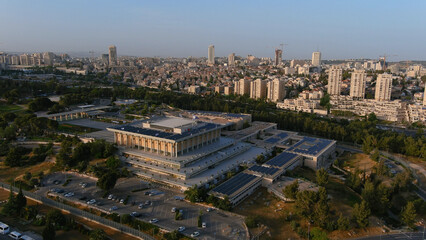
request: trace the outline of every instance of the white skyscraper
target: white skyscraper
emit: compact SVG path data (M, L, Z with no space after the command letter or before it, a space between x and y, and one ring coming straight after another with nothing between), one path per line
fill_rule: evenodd
M285 87L284 82L277 78L273 79L275 80L269 81L267 83L267 99L270 101L275 102L282 101L285 95Z
M351 97L359 99L364 99L365 93L365 86L366 74L364 70L354 70L351 75L350 95Z
M321 52L313 52L312 55L312 65L315 66L320 66L321 64Z
M112 67L113 66L117 65L117 51L116 46L112 45L110 46L109 47L109 63Z
M343 72L341 68L337 66L333 66L329 69L328 84L328 91L327 91L329 95L340 95L341 90L342 72Z
M377 78L376 84L375 95L375 100L380 101L387 101L391 99L392 81L392 75L390 74L385 73L383 74L379 74Z
M228 55L228 66L232 67L235 66L235 53L232 53Z
M208 48L208 58L207 62L210 66L211 65L215 64L215 50L214 45L210 45Z

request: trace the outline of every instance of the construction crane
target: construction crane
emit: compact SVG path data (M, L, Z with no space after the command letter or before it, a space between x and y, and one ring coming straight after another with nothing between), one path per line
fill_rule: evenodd
M386 71L386 58L398 56L399 55L395 55L383 54L383 56L379 56L380 60L379 58L379 62L382 57L384 61L383 66L383 70Z
M285 44L287 46L289 44L282 43L278 45L280 46L280 47L283 53L283 48Z

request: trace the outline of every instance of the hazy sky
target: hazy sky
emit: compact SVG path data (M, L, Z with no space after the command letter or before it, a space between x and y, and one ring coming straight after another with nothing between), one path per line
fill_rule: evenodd
M244 57L250 54L260 57L273 57L275 47L282 43L286 43L283 59L310 58L312 51L319 49L324 59L359 58L377 58L385 53L398 56L389 58L390 61L410 59L422 60L426 59L426 0L277 0L252 1L248 0L196 0L192 1L178 0L114 0L0 0L0 51L27 51L82 52L94 51L98 54L106 53L109 45L116 44L118 55L151 56L173 56L177 57L198 56L206 56L208 45L215 44L216 56L226 56L232 52Z

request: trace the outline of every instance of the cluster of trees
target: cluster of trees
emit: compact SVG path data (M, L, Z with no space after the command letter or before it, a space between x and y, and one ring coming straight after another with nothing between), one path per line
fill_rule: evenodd
M4 162L5 165L11 167L24 166L33 165L37 163L42 162L46 159L47 156L53 154L53 144L43 145L39 145L39 147L32 149L27 148L19 146L11 146L5 142L4 144L8 146L9 150L6 155ZM1 151L0 157L6 152Z
M15 196L11 188L10 193L7 203L3 206L2 213L3 214L9 216L21 216L24 212L27 202L27 200L22 191L22 188L20 188L19 193Z
M87 167L90 160L94 159L103 158L107 158L113 155L116 149L112 144L108 143L104 140L96 140L92 142L86 143L80 142L78 138L65 138L61 144L61 148L57 156L57 166L64 168L71 168L76 169L80 171L84 171Z
M120 170L121 164L122 164L120 160L116 157L112 156L106 160L105 165L106 166L98 166L94 168L95 170L95 174L98 178L97 186L104 190L106 192L114 188L115 184L119 177L128 175L127 168L125 171L124 169ZM126 171L126 173L123 172Z
M207 194L210 189L206 189L205 187L199 187L196 185L195 185L184 192L185 196L185 198L191 202L205 202L211 204L215 207L225 210L229 211L232 207L228 197L226 195L223 199L221 198L216 197L213 195L209 195Z
M31 113L25 112L16 114L14 113L5 113L0 116L0 138L3 138L5 140L14 140L18 136L24 136L28 137L37 136L41 136L45 135L54 131L58 128L58 122L53 120L48 119L43 117L38 117Z

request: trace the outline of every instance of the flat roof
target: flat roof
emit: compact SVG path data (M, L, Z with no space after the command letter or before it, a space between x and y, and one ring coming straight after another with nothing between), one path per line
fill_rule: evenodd
M151 122L150 124L156 126L160 126L166 128L174 128L179 127L190 124L196 124L196 122L192 120L183 118L167 117L167 118L156 121Z
M116 126L108 128L108 130L115 131L122 131L137 134L166 139L176 141L192 135L211 130L219 127L221 125L210 123L202 123L197 126L196 127L184 132L180 133L166 132L158 130L134 126L130 125L126 125Z
M285 151L280 154L276 156L264 164L267 165L279 167L281 167L288 163L290 161L297 157L299 155L288 152L286 152Z
M330 140L324 139L319 138L307 137L303 137L301 140L286 150L287 151L316 156L318 154L334 141Z
M235 176L225 182L212 190L214 192L229 196L236 192L252 181L258 178L257 176L241 172Z
M264 174L269 175L274 175L280 169L273 167L267 167L258 165L254 165L247 170L249 170L255 172Z

